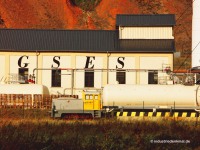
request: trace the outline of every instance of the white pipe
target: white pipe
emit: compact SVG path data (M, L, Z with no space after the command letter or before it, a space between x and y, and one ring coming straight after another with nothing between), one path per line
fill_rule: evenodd
M194 0L193 3L193 8L192 25L192 51L193 49L192 56L192 67L199 66L200 66L200 43L198 46L198 44L200 41L200 14L199 16L200 8L200 0Z

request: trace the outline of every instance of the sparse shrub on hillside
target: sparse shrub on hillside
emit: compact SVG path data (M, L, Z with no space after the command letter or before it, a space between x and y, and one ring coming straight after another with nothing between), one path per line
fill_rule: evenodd
M162 2L160 0L148 1L137 0L133 1L136 2L141 9L140 9L142 14L150 14L148 13L153 14L159 14L159 12L162 7ZM134 0L130 0L132 1Z
M97 5L102 1L100 0L70 0L73 5L77 6L86 11L90 11L94 10Z
M4 21L1 17L0 15L0 24L4 24Z

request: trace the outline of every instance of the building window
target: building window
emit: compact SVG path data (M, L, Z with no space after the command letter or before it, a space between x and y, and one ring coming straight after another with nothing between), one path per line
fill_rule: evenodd
M149 71L148 74L148 84L158 84L158 72L156 71Z
M88 72L90 71L85 71L85 87L94 87L94 72L92 71Z
M117 80L119 84L126 84L126 74L125 70L121 70L121 71L116 72L116 82Z
M24 80L24 84L25 82L27 85L28 81L28 68L19 68L19 79L17 79L21 81ZM22 78L23 78L24 79L22 79Z
M52 70L52 80L51 78L52 82L51 81L52 85L50 86L55 87L61 87L61 70Z

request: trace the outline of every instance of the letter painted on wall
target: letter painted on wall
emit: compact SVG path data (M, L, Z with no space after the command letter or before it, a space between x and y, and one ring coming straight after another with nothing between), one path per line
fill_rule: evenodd
M134 56L128 56L126 57L122 55L122 56L115 57L113 56L109 57L109 69L135 69L136 67L136 60ZM136 72L134 71L129 71L127 72L126 73L126 84L135 84L136 82ZM117 83L116 82L116 80L117 74L118 73L110 71L112 72L109 72L108 83L113 84Z
M20 68L25 68L28 67L28 65L29 63L22 63L23 57L24 59L26 58L28 60L29 56L22 56L18 59L18 65ZM24 57L26 57L24 58Z
M57 54L57 56L53 55L42 56L42 68L58 68L56 67L63 68L71 68L71 56L65 56ZM52 78L52 71L50 70L42 70L42 84L50 88L51 88ZM65 70L61 70L61 83L61 87L66 88L70 88L71 86L71 75L62 75L62 74L66 74L68 72ZM62 92L62 88L55 88L55 87L51 89L51 92L53 93L55 92L56 94L58 90L61 94L63 91ZM68 92L67 90L66 92Z
M125 57L118 57L117 61L118 63L118 65L116 65L116 69L123 69L124 67L124 63Z
M83 70L77 71L75 73L75 87L80 88L84 88L85 84L85 73L84 69L102 69L104 64L103 61L103 57L101 56L102 57L96 56L76 56L76 65L73 67L78 68ZM102 76L103 76L101 71L98 71L94 70L94 87L96 88L100 88L104 85L101 84L103 83L102 80Z
M95 57L94 56L92 57L86 56L86 61L85 68L94 68L94 63Z
M60 56L55 56L53 57L53 61L56 65L57 63L57 66L54 66L52 63L52 68L60 67Z

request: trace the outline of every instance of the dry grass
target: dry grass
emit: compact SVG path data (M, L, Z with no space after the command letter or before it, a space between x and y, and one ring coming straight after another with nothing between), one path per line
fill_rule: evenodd
M200 123L196 124L195 122L185 121L177 121L164 119L155 121L145 120L122 121L115 119L106 119L94 120L76 121L58 120L50 119L46 113L46 111L30 112L30 110L25 110L26 117L18 115L14 120L14 114L7 110L9 112L13 115L3 114L7 117L0 117L0 149L104 149L108 150L123 149L200 149ZM175 143L154 143L158 140L162 141L167 140L175 141ZM186 140L190 143L182 143L174 140ZM16 110L18 114L21 110ZM2 115L4 111L1 110Z

